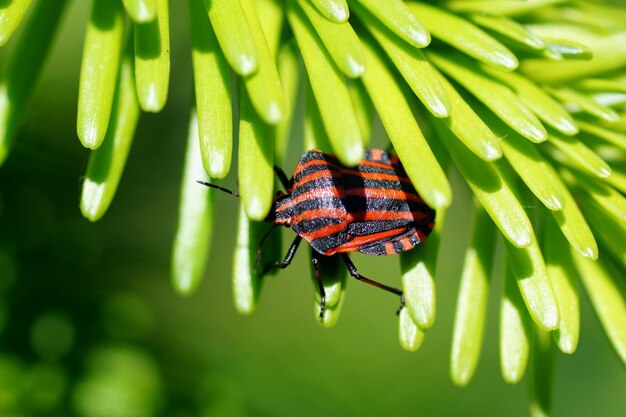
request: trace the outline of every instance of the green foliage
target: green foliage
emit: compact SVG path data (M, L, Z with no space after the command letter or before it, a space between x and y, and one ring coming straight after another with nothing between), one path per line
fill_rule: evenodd
M531 414L550 414L551 343L570 355L578 346L580 323L578 276L614 348L626 364L626 292L623 279L626 272L626 10L608 2L553 0L442 1L436 2L353 0L188 0L196 113L191 117L171 271L175 289L182 294L193 294L205 274L213 228L213 193L194 182L208 175L210 181L229 175L236 135L237 173L242 200L234 256L233 279L235 306L240 313L254 312L260 296L262 280L254 266L259 241L267 229L260 223L270 210L275 188L273 166L284 161L288 143L303 138L305 146L335 153L345 165L356 165L373 137L373 120L379 118L389 141L424 200L438 210L437 227L425 245L400 257L406 306L399 314L399 340L405 350L417 351L436 318L437 261L450 261L438 248L447 233L443 219L457 191L448 179L454 166L471 189L474 202L467 207L474 227L461 274L453 336L450 375L457 385L469 384L480 358L490 282L494 278L504 286L500 300L500 365L505 382L516 383L523 377L531 356ZM78 92L77 133L81 143L91 150L80 202L83 215L94 222L105 214L118 188L141 111L160 112L167 102L170 78L169 8L182 6L166 0L93 0L84 40ZM0 162L7 158L66 3L62 0L0 0L0 44L7 59L0 75ZM77 389L75 407L84 415L99 415L92 399L109 376L143 390L140 394L154 409L130 402L126 411L141 410L146 415L157 409L160 388L153 363L133 350L113 346L92 353L85 379ZM332 257L325 266L326 312L316 321L328 328L336 323L346 294L346 278ZM63 390L65 377L54 365L31 371L41 373ZM39 325L33 337L38 350L50 326L64 327L62 318ZM492 267L497 241L505 241L504 273ZM261 257L262 263L280 257L280 243L275 239ZM107 394L124 406L124 389L115 386ZM0 360L7 376L19 372L21 365ZM316 293L314 313L319 317L319 297ZM56 401L53 393L40 401Z

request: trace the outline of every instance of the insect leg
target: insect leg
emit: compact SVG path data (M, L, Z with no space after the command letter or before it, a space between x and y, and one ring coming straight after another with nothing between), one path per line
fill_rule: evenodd
M253 271L257 272L256 271L261 258L262 250L266 240L272 232L279 225L275 224L272 224L272 225L262 238L259 244L259 246L256 253L255 260L253 266Z
M286 255L283 261L281 262L276 261L270 262L265 266L261 275L262 276L266 274L271 268L279 268L283 269L289 266L302 239L302 237L298 235L294 240L292 244L288 250Z
M291 186L291 182L281 168L274 166L274 171L276 175L287 192Z
M365 277L360 274L346 253L342 253L342 258L346 265L351 276L358 280L381 289L388 292L401 296L403 301L403 292L399 289L382 284Z
M319 260L319 256L316 251L312 251L311 261L312 261L314 273L318 285L320 296L320 310L319 317L322 318L324 313L325 307L325 301L326 297L320 270Z

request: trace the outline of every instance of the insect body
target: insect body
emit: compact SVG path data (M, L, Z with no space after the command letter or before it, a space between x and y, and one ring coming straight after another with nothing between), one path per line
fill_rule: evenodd
M288 186L289 195L279 194L275 200L268 220L291 228L301 237L310 243L314 250L327 257L340 252L360 252L373 255L389 255L412 249L427 237L434 225L435 212L425 204L413 187L397 158L377 149L367 150L365 159L354 168L346 168L335 157L313 150L303 155Z
M350 273L354 278L392 293L402 296L401 290L377 282L360 275L347 255L350 251L374 255L390 255L412 249L426 239L434 227L435 211L425 204L412 185L397 157L378 149L371 149L366 152L365 159L353 168L344 166L333 156L314 150L306 152L301 158L290 181L280 169L274 169L288 193L279 192L273 202L271 211L266 220L276 226L280 225L292 228L297 235L282 262L272 262L265 266L262 275L272 268L286 268L291 262L302 239L306 240L312 247L312 262L321 297L321 317L324 310L325 296L319 265L319 257L340 254ZM211 187L222 188L208 183L202 183Z
M289 194L279 193L275 198L267 221L292 228L297 235L283 262L274 262L266 266L264 272L273 267L284 268L289 265L302 238L310 243L313 249L312 262L322 298L322 315L324 302L324 292L318 266L320 256L331 256L339 252L353 277L398 295L403 295L400 290L378 283L360 275L346 253L357 252L374 255L390 255L412 249L428 237L434 226L435 211L425 204L410 182L398 158L378 149L369 149L364 159L354 168L344 167L335 157L316 150L308 151L302 156L290 182L281 171L277 170L278 175Z

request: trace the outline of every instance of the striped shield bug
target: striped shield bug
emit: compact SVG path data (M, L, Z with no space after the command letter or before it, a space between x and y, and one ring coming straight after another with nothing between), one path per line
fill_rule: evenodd
M271 231L278 226L290 227L297 234L283 261L269 262L263 269L262 276L271 268L285 268L289 266L302 240L306 240L312 247L312 262L321 297L320 318L324 313L325 297L319 262L321 256L341 256L351 276L359 280L402 297L402 291L367 278L359 273L347 254L351 252L359 252L371 255L391 255L412 249L425 240L434 227L435 211L426 204L415 190L397 157L379 149L369 149L360 163L354 167L346 167L335 157L314 149L303 154L290 180L281 169L275 168L276 174L287 192L277 192L266 220L274 225L261 241L257 255L260 255L263 243ZM235 194L218 186L202 182L202 184Z

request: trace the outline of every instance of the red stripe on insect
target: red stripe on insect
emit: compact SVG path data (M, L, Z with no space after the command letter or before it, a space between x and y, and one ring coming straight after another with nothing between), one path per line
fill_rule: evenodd
M310 241L314 239L318 239L323 237L337 233L345 229L347 221L341 223L328 225L311 232L307 233L302 233L301 236L308 241Z
M358 221L392 220L400 220L419 221L427 217L429 215L421 211L400 211L378 210L370 210L370 211L350 213L351 219Z
M313 209L304 211L294 216L296 221L310 220L318 218L339 218L344 219L346 218L346 214L345 210L341 209L333 208L322 208L318 209Z
M370 152L370 157L375 160L380 160L383 158L383 154L382 150L378 149L371 149Z
M410 241L408 237L405 237L401 239L400 238L399 242L402 246L405 251L412 249L414 246Z
M391 238L405 231L405 228L397 228L390 230L371 234L363 236L358 236L354 237L347 242L333 249L331 253L327 253L327 255L331 255L335 253L346 252L355 252L361 247L365 245Z
M392 242L388 242L384 244L384 247L385 251L388 255L392 255L397 253Z
M345 191L345 195L348 195L364 197L370 199L377 198L396 199L409 201L424 204L424 201L416 194L408 193L405 191L392 189L376 188L364 188L360 188L350 189Z

